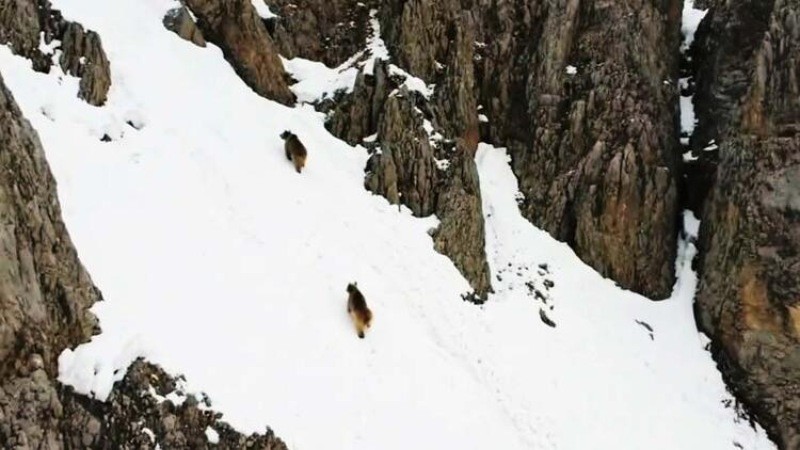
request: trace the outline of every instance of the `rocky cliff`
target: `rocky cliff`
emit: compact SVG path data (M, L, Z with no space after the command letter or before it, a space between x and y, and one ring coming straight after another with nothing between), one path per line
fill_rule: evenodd
M434 2L390 2L384 9L387 44L402 66L425 79L436 79L460 35L471 47L472 58L463 62L474 69L474 87L469 87L473 77L453 79L452 74L445 75L451 104L438 111L453 111L452 121L464 123L477 107L488 120L482 127L484 140L509 147L524 196L523 212L531 221L572 246L583 260L624 286L658 299L669 294L673 280L675 195L676 96L670 81L677 69L678 22L676 2L589 2L567 1L545 2ZM619 27L608 28L607 23L625 23Z
M714 354L731 388L783 449L800 449L800 87L797 76L800 71L800 6L797 2L779 1L740 1L714 2L696 36L693 52L697 91L694 101L699 123L690 145L710 169L709 183L689 186L710 192L702 206L700 285L696 301L698 323L714 342Z

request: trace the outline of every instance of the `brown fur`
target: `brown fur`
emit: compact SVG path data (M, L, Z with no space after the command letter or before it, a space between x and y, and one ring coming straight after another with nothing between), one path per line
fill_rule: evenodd
M281 137L285 142L285 153L288 160L292 161L297 173L301 173L301 172L305 165L307 157L307 150L296 135L287 130L282 133Z
M347 310L354 324L359 338L364 338L366 329L370 328L373 316L371 311L367 306L364 296L357 287L355 282L347 285L347 291L349 294Z

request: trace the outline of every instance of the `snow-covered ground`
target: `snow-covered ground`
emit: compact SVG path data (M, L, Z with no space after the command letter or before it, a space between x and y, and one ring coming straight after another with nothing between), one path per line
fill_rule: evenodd
M523 220L516 206L517 186L504 150L481 145L477 156L487 225L487 249L497 292L482 308L460 300L468 285L448 259L434 251L428 232L436 218L418 219L363 189L363 169L368 154L333 138L323 127L323 117L308 107L288 108L258 97L237 78L216 47L197 48L162 28L161 17L175 3L170 0L57 0L65 15L100 33L112 66L112 87L107 106L97 109L76 99L77 80L56 72L46 75L33 72L29 63L0 46L0 71L26 115L39 132L58 185L64 216L80 256L107 300L94 306L104 333L60 358L60 380L102 400L133 358L142 355L187 378L189 389L205 391L230 424L245 432L260 431L268 424L294 449L604 449L773 448L762 431L749 429L724 402L731 400L692 320L691 302L696 280L687 263L695 247L683 242L677 271L681 276L672 299L656 303L620 289L581 263L569 248ZM357 281L376 317L365 340L358 340L346 314L346 284ZM293 129L310 150L306 170L298 175L284 156L279 132Z
M689 78L680 78L678 81L678 87L681 92L679 100L680 116L680 130L682 134L680 141L681 145L688 146L695 127L697 122L695 114L693 101L694 93L694 89L690 84ZM683 37L680 50L684 57L691 61L691 56L686 55L694 39L694 35L700 23L708 11L695 8L694 4L694 0L684 0L682 12L681 32ZM699 159L689 150L682 155L683 161L688 163ZM684 91L689 93L683 96Z

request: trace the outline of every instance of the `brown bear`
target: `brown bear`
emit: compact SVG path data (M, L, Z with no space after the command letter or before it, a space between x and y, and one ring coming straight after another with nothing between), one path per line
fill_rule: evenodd
M347 291L349 294L347 310L354 324L357 331L358 337L363 339L365 336L365 330L370 327L372 319L372 311L368 308L364 297L357 287L357 283L349 283L347 287Z
M307 151L304 145L300 142L299 137L286 129L280 136L285 142L285 154L288 160L292 161L297 172L300 174L305 165L307 157Z

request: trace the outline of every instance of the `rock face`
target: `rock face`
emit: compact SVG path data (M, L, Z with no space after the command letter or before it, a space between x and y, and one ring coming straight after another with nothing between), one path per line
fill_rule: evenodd
M714 169L710 193L703 206L701 232L701 278L696 303L698 323L713 340L714 355L731 388L782 449L800 449L800 90L797 77L800 61L800 4L780 0L765 2L739 0L714 3L696 35L693 56L697 64L695 106L699 122L692 143L692 148L701 149L713 140L719 149L705 154Z
M21 372L0 387L0 412L3 418L0 428L0 440L9 448L45 448L49 450L80 448L105 449L153 449L157 448L182 449L239 449L286 450L287 446L268 429L264 434L241 435L220 419L220 415L208 409L207 400L200 400L181 392L179 383L157 367L139 360L130 367L124 379L117 384L108 401L104 403L85 398L54 382L45 370L32 367ZM182 400L175 403L162 397L171 393ZM217 438L216 445L210 445L209 433Z
M509 146L524 199L523 213L534 223L570 245L583 260L624 287L657 299L670 295L673 279L676 204L676 93L671 83L676 73L677 23L666 2L634 1L608 2L582 2L567 0L548 5L532 4L522 10L498 7L494 20L504 24L503 38L485 39L481 102L490 118L492 138ZM514 38L515 34L538 36L526 43Z
M257 14L250 0L186 0L185 4L197 18L197 24L205 39L220 47L228 61L245 83L260 95L287 105L292 105L296 99L288 87L283 66L273 43L262 20Z
M34 69L43 72L49 72L52 62L52 54L44 52L39 46L41 35L45 44L49 45L55 41L60 41L60 45L55 48L61 51L59 65L64 72L80 78L78 96L94 106L102 106L107 99L107 94L111 84L110 65L103 49L100 37L94 31L85 31L80 24L64 20L59 11L52 9L48 0L3 0L0 4L0 41L9 43L12 50L17 54L31 59Z
M365 26L369 17L369 7L376 1L331 0L327 1L309 0L270 0L269 5L278 17L267 21L268 28L281 54L288 58L300 57L322 62L331 67L336 67L358 52L362 50L370 28Z
M89 448L106 449L133 448L152 449L159 443L167 448L190 449L209 447L206 428L211 427L219 435L219 448L252 448L281 450L287 447L268 429L264 435L241 436L191 396L180 407L156 399L150 391L162 396L176 390L177 382L155 366L141 362L134 364L123 381L115 386L108 403L101 403L76 394L56 382L58 356L66 348L85 342L98 330L96 320L88 308L102 297L80 262L62 220L55 185L37 135L22 114L0 78L0 426L0 442L4 448L43 448L52 449Z
M401 67L424 79L441 80L448 88L449 105L442 108L455 123L469 120L479 103L489 120L483 138L509 148L525 200L522 212L535 224L571 245L582 259L624 286L658 299L671 292L675 249L676 180L676 91L669 80L676 76L680 2L625 1L621 2L581 2L573 0L546 2L477 2L452 0L439 2L416 1L386 2L381 10L387 45ZM475 90L469 91L471 73L448 57L461 41L474 45ZM608 23L625 24L609 28ZM448 74L437 78L444 69Z
M26 364L31 353L40 354L44 368L51 374L55 373L57 365L56 359L63 348L88 339L96 328L95 318L87 310L101 295L80 263L65 228L56 196L55 186L37 136L4 86L0 86L0 164L0 215L3 219L0 231L0 261L4 265L0 275L0 312L3 325L0 335L0 379L4 379L17 368L17 364Z

